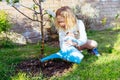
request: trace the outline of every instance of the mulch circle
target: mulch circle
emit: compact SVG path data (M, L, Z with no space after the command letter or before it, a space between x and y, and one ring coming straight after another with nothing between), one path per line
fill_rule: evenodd
M44 75L42 76L49 77L50 77L54 75L55 76L60 76L68 71L70 71L73 63L68 62L63 60L55 59L57 60L50 60L43 63L40 62L39 59L29 59L31 60L22 61L21 63L17 64L16 69L17 74L19 71L20 71L32 74L32 76L39 75L37 74L41 73Z
M16 73L20 72L21 71L29 74L33 76L40 75L38 74L42 73L42 75L46 77L57 76L61 76L65 73L69 71L71 71L71 66L72 68L73 63L68 62L64 60L58 59L51 60L41 63L39 59L32 59L24 61L23 61L20 63L16 65ZM47 42L48 45L55 47L59 47L59 42L57 41L50 41L52 42ZM42 55L39 57L44 57Z

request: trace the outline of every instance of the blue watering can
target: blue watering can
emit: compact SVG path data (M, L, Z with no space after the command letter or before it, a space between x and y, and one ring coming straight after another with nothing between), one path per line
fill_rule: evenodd
M63 43L62 44L61 50L58 52L50 55L39 60L42 62L44 62L48 60L55 59L59 58L60 59L66 60L70 62L73 62L79 64L83 58L84 56L83 55L78 49L71 45L66 45L65 42L67 40L72 40L72 41L77 43L78 45L80 41L79 41L76 39L72 37L69 36L65 38Z

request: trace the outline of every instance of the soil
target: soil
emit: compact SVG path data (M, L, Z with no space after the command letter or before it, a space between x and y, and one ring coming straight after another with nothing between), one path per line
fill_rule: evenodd
M68 62L63 60L58 59L54 60L50 60L43 63L40 62L39 59L30 59L32 60L27 60L20 63L16 66L16 72L18 73L20 71L24 72L28 74L31 74L33 76L39 75L39 73L43 73L41 74L46 77L57 76L61 76L65 73L72 70L71 69L73 63Z
M51 60L41 63L39 59L29 59L31 60L22 61L21 63L17 64L16 69L17 74L19 71L20 71L30 74L33 76L39 75L39 73L43 73L41 74L46 77L57 76L61 76L65 73L69 71L71 71L71 66L72 68L73 63L68 62L64 60L58 59ZM49 42L51 43L46 43L49 45L55 47L60 47L58 45L60 44L57 42Z

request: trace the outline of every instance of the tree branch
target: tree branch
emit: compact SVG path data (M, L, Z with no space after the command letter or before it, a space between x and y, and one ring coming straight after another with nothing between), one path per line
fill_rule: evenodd
M13 5L12 7L14 8L23 15L29 19L33 21L41 22L43 21L35 20L33 19L28 16L22 12Z
M41 6L36 0L33 0L33 1L36 5Z
M20 5L25 8L26 8L35 12L35 14L40 14L40 13L28 7L21 4Z

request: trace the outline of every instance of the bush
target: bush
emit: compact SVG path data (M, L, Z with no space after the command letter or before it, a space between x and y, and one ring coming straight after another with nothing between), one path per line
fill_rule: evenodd
M9 30L11 26L11 25L8 19L8 15L4 10L0 10L0 33L3 32L5 32Z
M3 31L6 35L5 37L1 37L0 40L0 47L13 47L13 43L7 36L8 34L7 33L10 28L11 28L11 25L8 19L8 15L4 10L0 10L0 36Z

